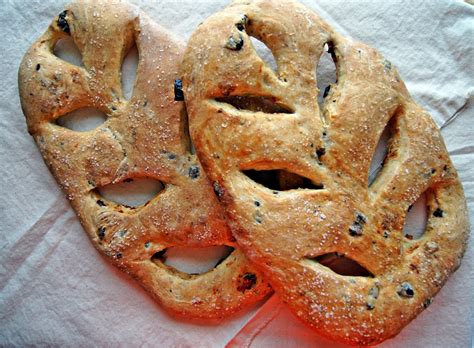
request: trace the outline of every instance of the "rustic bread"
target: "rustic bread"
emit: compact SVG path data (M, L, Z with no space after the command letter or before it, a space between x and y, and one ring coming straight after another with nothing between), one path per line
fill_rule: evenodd
M336 340L355 345L375 344L395 335L429 304L450 275L458 268L465 249L469 226L463 190L437 127L427 112L413 101L392 64L371 47L340 35L311 11L294 1L259 0L255 1L234 1L230 6L206 20L190 38L182 66L184 93L190 120L190 130L198 155L225 207L234 235L248 258L260 267L277 293L296 315L323 335ZM405 217L410 206L426 191L429 216L425 233L420 239L410 239L402 234ZM337 81L331 87L320 109L315 69L326 44L337 66ZM369 185L369 168L378 140L386 126L391 129L392 135L383 167L373 183ZM251 35L263 42L272 50L277 64L276 73L258 56L250 39ZM358 263L356 269L335 271L329 266L341 255Z
M95 247L117 266L132 276L170 312L188 319L220 319L254 303L270 291L261 274L251 266L236 246L212 188L195 155L191 153L184 103L180 99L179 83L174 86L184 46L133 6L115 1L91 1L75 1L54 20L46 32L33 44L21 63L19 74L19 84L22 107L27 120L29 131L37 143L48 166L70 201ZM236 250L210 272L196 275L181 272L163 263L163 253L168 248L177 246L202 247L227 244ZM145 205L134 208L114 203L100 196L97 188L112 183L118 183L136 178L150 178L163 182L166 188ZM78 132L59 126L55 122L59 117L82 107L94 107L109 116L104 124L89 132ZM121 89L121 64L127 52L135 42L139 52L138 70L132 97L129 101L125 100ZM55 43L70 34L83 56L83 67L76 66L60 59L53 54Z

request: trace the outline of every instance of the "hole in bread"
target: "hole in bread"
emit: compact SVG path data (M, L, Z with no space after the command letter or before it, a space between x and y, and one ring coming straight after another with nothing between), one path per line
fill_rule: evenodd
M342 254L336 252L332 252L318 256L314 258L308 259L318 263L330 269L334 272L340 275L347 276L375 277L374 275L364 267L354 260L349 258Z
M82 55L76 44L71 36L67 36L57 41L55 45L53 50L53 54L59 58L72 64L78 66L82 66L83 64L82 59Z
M201 274L209 271L216 267L220 264L231 254L234 249L228 246L221 245L219 246L214 246L198 248L186 247L171 247L156 253L152 256L151 260L156 263L163 263L169 267L188 274Z
M389 144L390 140L392 136L392 130L390 125L387 125L383 131L376 146L374 154L372 158L369 171L368 182L368 186L370 187L380 172L383 167L385 161L387 157Z
M295 173L284 170L255 170L246 170L242 171L245 175L255 182L272 190L280 191L284 191L298 189L308 189L319 190L324 189L324 185L321 183L315 183L310 179L299 175Z
M334 53L330 54L334 51L334 47L332 43L325 43L324 47L323 52L321 56L316 70L317 86L319 90L318 98L318 102L321 109L324 100L330 92L330 90L337 81L337 75L336 66L334 61L335 57Z
M157 180L149 178L135 178L131 179L127 179L119 183L114 183L103 186L97 188L98 193L107 200L127 207L138 207L144 205L165 189L165 185L161 182Z
M420 238L423 236L426 229L428 217L428 207L427 194L425 191L409 208L406 215L403 229L403 233L405 237L411 240L415 240Z
M196 154L196 152L194 144L191 137L188 139L190 139L189 142L189 152L192 154Z
M59 117L55 121L56 124L62 127L67 128L74 131L81 132L86 132L95 129L104 123L107 119L107 115L99 110L92 107L88 107L84 108L78 109Z
M393 168L390 169L391 165L396 165L395 161L389 161L389 159L396 157L400 146L399 141L399 116L404 111L400 108L396 108L381 134L376 145L369 169L368 176L368 187L370 188L384 173L391 174L390 171L394 172Z
M254 112L260 112L272 114L279 113L291 114L291 113L295 112L279 101L274 97L266 96L258 96L246 95L244 96L235 96L219 97L215 99L217 102L229 104L238 110L242 110Z
M130 100L132 96L136 78L138 66L139 56L137 46L133 45L128 52L124 58L122 63L121 70L121 79L122 95L126 100Z
M272 52L266 44L258 39L252 36L250 36L250 40L252 44L252 45L256 52L262 60L272 71L277 72L277 64Z
M189 118L187 112L186 106L184 105L180 112L181 123L183 128L182 127L182 131L184 134L184 139L187 143L187 149L189 153L194 154L196 153L195 147L189 132Z

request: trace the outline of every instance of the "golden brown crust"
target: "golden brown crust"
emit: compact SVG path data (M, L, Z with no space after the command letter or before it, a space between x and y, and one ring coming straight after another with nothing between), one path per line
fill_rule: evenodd
M269 289L261 274L250 265L238 248L221 264L209 272L198 275L185 274L152 259L152 254L174 246L202 247L217 245L235 246L221 209L210 184L195 155L190 153L189 140L185 132L186 122L184 104L174 100L173 84L184 47L134 7L123 3L104 1L78 1L69 5L66 11L54 20L47 31L29 50L22 61L19 73L19 83L22 106L27 120L29 132L33 135L47 164L70 200L93 244L116 265L136 279L170 312L191 319L220 319L254 303L268 293ZM100 197L96 190L100 186L140 177L152 178L165 183L165 190L146 204L135 209L119 205ZM57 126L54 122L60 116L85 106L97 108L108 115L107 121L95 130L81 133ZM125 55L135 41L139 52L138 70L132 97L128 102L122 97L120 69ZM74 66L56 57L52 51L58 40L70 34L82 53L83 67ZM254 275L247 287L242 287L243 276ZM190 175L190 168L194 168L194 175Z
M469 227L463 190L449 157L439 131L429 115L412 100L396 71L376 50L361 43L345 38L335 32L315 14L293 1L235 1L228 8L206 20L190 38L182 66L183 81L192 137L201 161L220 192L235 236L249 258L265 272L274 288L297 316L313 327L321 334L336 340L355 345L375 344L395 335L428 305L452 272L457 269L465 249ZM252 180L244 171L277 169L295 173L317 184L313 189L271 190ZM338 81L332 87L320 111L317 101L316 67L326 43L334 47ZM404 237L402 231L407 210L423 192L427 193L429 218L424 236L414 241ZM343 254L366 268L372 276L341 276L317 261L316 257L335 252ZM384 167L373 183L368 184L370 162L381 133L389 122L393 135ZM258 57L249 36L260 38L272 51L278 66L276 74ZM273 109L261 105L262 96L275 102ZM257 112L255 103L266 112Z

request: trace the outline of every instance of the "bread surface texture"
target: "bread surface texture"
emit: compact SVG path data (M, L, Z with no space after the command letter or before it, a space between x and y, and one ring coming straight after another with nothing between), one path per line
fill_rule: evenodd
M77 1L71 3L51 24L47 30L31 47L22 61L19 72L20 98L29 129L51 171L70 201L93 245L115 265L133 277L170 313L186 319L218 320L255 303L271 290L260 272L250 264L236 245L213 189L196 156L191 152L184 101L176 101L174 87L185 46L132 5L115 1ZM200 248L225 245L236 249L213 270L200 274L187 274L165 264L162 256L168 248L179 247ZM131 207L113 202L101 196L98 189L109 185L144 178L159 180L165 188L145 205ZM70 112L90 106L106 114L108 119L93 131L80 132L59 126L56 120ZM121 67L124 57L134 44L138 50L138 68L131 98L125 99L121 85ZM54 47L59 40L71 36L82 55L82 66L76 66L54 56Z
M373 48L339 34L313 12L294 1L259 0L255 1L236 1L201 24L189 40L182 66L184 93L190 120L190 132L199 157L223 203L234 235L248 258L263 271L274 289L296 316L326 337L352 345L377 344L395 335L427 306L452 273L459 267L466 246L469 224L464 193L439 131L429 114L413 101L394 66ZM425 233L418 239L403 235L404 222L408 211L422 194L427 196L428 216ZM337 79L319 106L316 70L324 49L328 50L336 64ZM368 177L374 151L385 128L391 135L383 167L372 182ZM272 51L277 67L275 72L257 53L250 37L260 40ZM329 265L341 256L358 264L354 272L334 271Z

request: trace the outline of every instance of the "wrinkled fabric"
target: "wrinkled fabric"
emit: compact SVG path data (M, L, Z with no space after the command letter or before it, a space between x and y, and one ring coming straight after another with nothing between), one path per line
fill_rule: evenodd
M1 182L0 209L0 346L49 345L83 346L88 345L187 347L283 347L341 347L317 335L294 317L275 295L259 307L225 321L219 325L200 325L176 320L170 317L134 282L114 267L93 248L74 213L45 165L37 148L27 131L18 96L17 73L21 58L28 48L46 29L53 17L61 12L66 2L48 0L24 2L3 0L0 5L0 24L3 34L0 39L2 78L0 82L2 101L0 108L0 178ZM367 43L381 51L397 68L415 100L428 110L441 128L446 144L463 183L472 221L474 209L474 66L473 49L474 7L463 1L405 1L401 0L381 1L308 0L302 2L315 10L340 32ZM385 347L470 347L472 343L472 295L474 291L472 236L471 242L460 269L453 275L435 298L434 303L396 337L381 344ZM227 0L198 1L194 0L149 2L134 1L157 22L179 37L188 39L196 26L206 18L226 6Z

